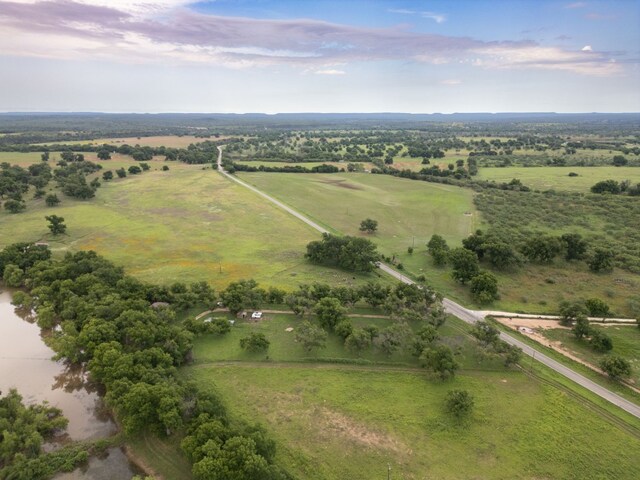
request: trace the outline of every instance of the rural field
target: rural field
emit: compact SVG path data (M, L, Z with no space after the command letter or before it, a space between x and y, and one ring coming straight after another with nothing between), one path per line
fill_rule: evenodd
M618 181L630 180L633 184L640 182L640 167L616 167L612 166L592 167L584 167L574 166L572 167L490 167L480 168L477 178L483 180L493 180L497 182L508 182L515 178L520 179L523 184L531 188L543 191L553 189L561 191L578 192L589 192L590 187L599 181L611 179ZM570 177L569 172L577 173L578 176Z
M608 423L556 389L542 385L519 372L462 372L453 382L428 382L423 372L293 364L271 369L268 364L203 364L184 370L186 377L196 380L203 389L212 389L221 395L230 410L247 421L264 423L281 446L275 458L293 474L308 479L358 479L383 478L390 463L393 478L404 479L521 478L525 479L552 478L580 479L587 478L635 478L640 450L638 439ZM444 395L452 388L468 389L476 398L475 413L466 425L457 425L443 412Z
M488 308L475 303L467 288L452 281L450 269L434 266L425 246L432 234L437 233L443 236L451 247L459 246L462 239L477 228L488 228L473 204L474 192L470 189L424 182L419 182L381 175L359 174L307 175L259 173L238 173L243 179L281 200L328 228L342 234L365 236L375 242L383 254L395 257L403 266L405 271L415 276L423 274L437 290L464 304L478 308ZM640 282L638 275L619 269L608 275L594 275L583 265L556 260L552 265L528 264L526 268L513 272L493 271L499 282L501 298L490 305L491 309L545 313L555 312L559 301L597 297L605 299L617 315L631 315L629 301L637 293ZM372 235L361 234L358 229L360 221L368 217L376 219L379 223L378 231ZM407 248L415 244L414 254L409 254Z
M138 145L143 146L158 147L163 146L177 148L185 148L194 143L202 142L208 140L214 140L224 138L224 136L207 138L192 136L194 135L157 135L155 136L129 137L111 137L99 138L88 140L78 140L68 141L50 142L44 143L49 145L62 144L74 145L82 144L99 145L108 144L117 146L125 144L133 146Z
M312 265L303 259L306 243L319 237L315 231L269 204L263 203L258 196L231 182L209 168L172 163L168 172L162 172L159 167L165 163L153 161L151 170L140 175L103 183L92 200L85 201L77 200L60 195L62 203L55 208L46 207L43 200L29 200L27 210L17 216L0 211L0 245L4 246L17 241L47 241L55 253L93 249L125 268L127 272L143 280L158 283L187 282L205 280L217 287L223 287L233 280L252 277L261 283L290 289L299 283L317 281L347 284L357 281L377 278L374 274L360 275ZM65 235L53 237L48 232L44 216L53 214L64 217L68 228ZM118 167L118 159L108 167Z

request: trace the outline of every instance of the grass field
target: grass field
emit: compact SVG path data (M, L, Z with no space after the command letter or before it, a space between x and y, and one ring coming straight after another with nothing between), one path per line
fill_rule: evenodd
M264 284L290 288L302 282L323 281L335 284L353 283L363 278L377 278L372 274L360 276L311 265L303 259L306 243L319 237L315 231L261 200L258 196L227 180L211 169L172 163L168 172L161 172L158 167L165 162L151 162L152 170L139 175L104 183L93 200L80 201L59 195L63 202L56 208L47 208L42 200L29 200L27 210L15 216L0 210L0 246L19 241L49 241L53 252L82 249L94 249L141 279L157 283L206 280L217 287L223 287L230 281L242 278L254 278ZM66 235L54 239L48 232L44 216L52 214L63 216L68 227Z
M640 467L640 441L595 415L558 390L542 385L518 372L468 372L447 383L428 381L422 372L331 366L322 367L292 364L287 368L270 368L266 365L211 365L189 367L183 371L203 388L215 389L222 395L231 412L253 422L258 421L265 424L278 442L277 461L301 479L360 479L385 478L388 463L394 479L539 478L570 479L599 478L633 479ZM459 426L443 412L444 395L452 388L469 389L477 400L471 421Z
M632 365L632 379L636 384L640 384L640 330L635 326L608 326L604 327L592 324L592 328L600 330L612 338L614 348L610 353L619 355L629 360ZM577 340L571 330L563 329L546 329L541 331L544 336L552 340L561 342L564 347L572 351L576 356L593 365L597 366L601 359L608 354L599 353L590 348L587 342L583 340Z
M226 137L221 136L218 138L213 137L209 138L202 138L189 135L178 136L176 135L165 135L161 136L135 137L110 137L86 140L51 142L47 142L48 145L63 144L92 144L96 145L109 144L118 146L123 144L157 147L162 146L178 148L186 148L189 144L202 142L208 140L215 141Z
M363 235L359 230L360 222L368 217L379 221L378 232L366 236L377 243L384 254L399 255L407 252L407 248L413 245L419 248L425 244L433 233L439 233L451 242L459 242L475 228L476 220L471 191L450 186L418 182L381 175L361 174L322 174L306 175L292 174L240 173L239 177L292 206L328 228L349 235Z
M600 181L610 179L618 181L629 180L634 184L640 182L640 167L620 167L606 166L604 167L528 167L480 168L477 178L483 180L494 180L498 182L508 182L515 178L520 179L523 184L533 189L544 190L552 189L579 192L588 192L591 186ZM578 177L568 177L569 172L576 172Z

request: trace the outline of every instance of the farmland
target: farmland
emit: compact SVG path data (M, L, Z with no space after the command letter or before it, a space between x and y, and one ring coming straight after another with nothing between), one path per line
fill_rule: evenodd
M521 167L483 168L479 169L478 179L487 180L493 180L497 182L508 182L515 178L520 179L523 184L531 188L544 191L553 189L562 191L579 192L588 192L590 187L600 181L610 179L618 181L630 180L634 184L640 182L640 167L615 167L611 166L597 167L575 167ZM578 176L568 176L571 172L576 173Z
M261 202L256 196L233 184L211 169L172 163L169 171L163 172L158 168L165 162L150 162L152 169L144 174L103 183L93 200L83 201L61 196L62 202L57 208L46 207L43 200L30 200L26 211L18 215L0 212L0 245L21 241L47 241L55 253L81 249L93 249L125 267L127 271L140 279L160 283L205 280L216 286L223 286L233 280L252 277L265 284L287 287L318 279L340 283L352 282L354 275L308 264L303 258L306 243L318 237L315 232L272 206ZM48 233L44 216L53 214L64 217L68 227L66 235L53 237Z

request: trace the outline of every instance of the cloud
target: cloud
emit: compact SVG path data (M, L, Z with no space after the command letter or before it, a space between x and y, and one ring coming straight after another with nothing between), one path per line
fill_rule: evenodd
M581 51L585 52L589 52L593 51L591 46L589 45L584 46L581 50Z
M318 70L314 72L315 74L322 75L330 75L335 76L344 75L347 73L346 72L342 70L332 69L327 69L323 70Z
M573 3L572 3L565 5L564 9L573 9L584 8L588 5L584 2L575 2Z
M446 79L439 82L441 83L439 84L451 86L459 85L463 83L462 80L456 79Z
M391 13L407 15L417 15L425 18L434 20L437 23L441 23L445 22L447 18L446 14L439 13L427 11L418 11L403 9L387 9Z
M532 41L483 41L470 38L413 32L404 27L370 28L305 19L276 20L209 15L195 12L186 7L189 2L174 0L150 0L146 2L127 2L123 0L7 1L0 0L0 51L6 55L74 59L106 60L131 63L207 64L230 68L243 68L276 65L288 65L327 75L338 75L336 66L357 62L397 60L438 65L456 63L474 65L482 68L557 69L592 75L614 74L622 68L619 64L612 64L607 53L571 51L557 47L544 47Z

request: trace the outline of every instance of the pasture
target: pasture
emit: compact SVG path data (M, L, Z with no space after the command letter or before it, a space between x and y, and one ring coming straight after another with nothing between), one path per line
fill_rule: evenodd
M306 243L319 237L315 231L269 204L265 204L258 196L224 178L208 167L171 163L169 172L159 170L164 162L152 161L150 171L103 183L93 199L85 201L76 200L57 193L63 203L56 207L46 207L43 200L28 200L26 211L15 215L0 210L0 246L19 241L46 241L56 254L71 250L95 250L142 280L163 284L204 280L217 287L225 287L230 281L253 277L262 284L290 288L302 282L322 281L338 285L376 278L375 274L355 275L309 264L303 259ZM67 234L55 237L49 234L44 216L53 214L64 217L67 228ZM119 161L111 161L114 168ZM48 188L53 189L53 181Z
M640 465L640 440L609 423L560 391L542 384L516 371L464 372L447 382L428 380L422 371L330 365L287 364L271 368L269 363L217 364L194 365L182 370L185 376L196 381L201 388L215 390L222 396L231 413L247 420L264 424L278 442L276 461L297 477L312 479L359 479L384 478L389 463L393 479L511 478L515 479L558 478L574 479L591 478L633 479ZM445 395L450 389L466 389L474 395L476 406L470 419L459 423L448 416L443 407Z
M640 167L615 167L611 166L591 167L575 167L506 167L502 168L494 167L481 167L476 178L482 180L492 180L498 182L508 182L515 178L520 179L524 185L537 190L558 190L574 192L589 192L590 187L599 181L611 179L618 181L629 180L634 184L640 182ZM578 176L570 177L569 172L577 173Z
M186 148L189 144L202 142L208 140L214 141L225 137L221 136L217 138L213 136L209 138L196 137L191 135L157 135L155 136L129 137L111 137L99 138L88 140L61 141L57 142L50 142L34 145L45 145L66 144L70 145L77 144L86 145L84 144L97 145L109 144L117 146L125 144L133 146L138 145L143 146L158 147L163 146L177 148Z
M378 230L374 235L365 235L377 244L382 253L390 256L404 254L410 246L420 247L426 244L432 234L439 233L450 242L459 242L474 230L477 222L471 191L452 186L419 182L382 175L360 174L317 174L311 175L289 174L249 173L242 172L237 176L293 207L328 228L344 234L357 236L364 235L359 230L360 222L366 218L378 220Z
M632 365L632 380L637 386L640 382L640 330L635 326L627 326L615 325L603 326L592 324L591 327L600 331L611 337L613 344L613 350L608 353L617 354L629 360ZM590 348L586 340L577 340L571 330L555 328L557 329L545 329L540 331L544 336L551 340L559 342L567 349L581 359L595 366L597 366L602 358L604 358L607 354L597 352Z

